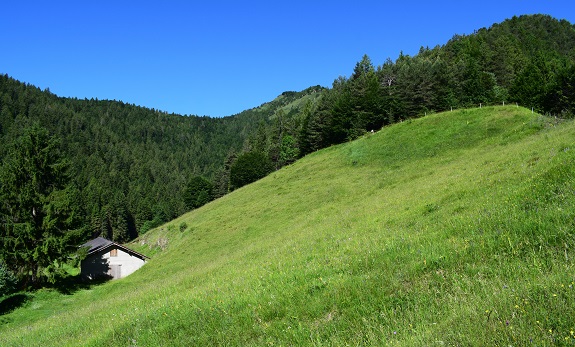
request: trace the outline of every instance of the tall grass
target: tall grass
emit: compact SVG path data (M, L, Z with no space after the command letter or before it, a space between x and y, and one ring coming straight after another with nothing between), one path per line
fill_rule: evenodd
M149 263L130 277L67 295L42 290L22 308L0 317L0 346L86 345L159 346L221 345L228 346L457 345L575 345L575 313L574 232L575 216L575 123L558 123L518 107L498 107L448 112L398 124L358 140L311 154L294 164L148 233L131 246L153 256Z

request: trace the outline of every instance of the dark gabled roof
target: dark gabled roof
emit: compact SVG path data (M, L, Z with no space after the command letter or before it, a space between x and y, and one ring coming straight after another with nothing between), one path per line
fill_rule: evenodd
M149 259L149 257L143 254L139 253L119 244L109 240L102 237L98 237L92 240L91 240L80 246L80 247L84 247L88 248L88 255L89 255L104 249L111 245L114 245L119 248L127 252L140 256L140 257Z
M88 254L92 253L113 243L113 242L102 237L98 237L94 239L89 241L79 247L89 247L88 252Z

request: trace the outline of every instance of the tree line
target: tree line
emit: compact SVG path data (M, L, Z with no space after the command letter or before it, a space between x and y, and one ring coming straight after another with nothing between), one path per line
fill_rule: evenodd
M575 27L566 21L560 21L544 15L515 17L488 29L483 28L468 36L456 35L446 44L432 49L422 47L417 55L412 57L402 54L394 61L388 59L381 65L374 67L369 57L365 56L356 65L350 78L340 77L334 81L332 88L324 93L320 102L304 121L300 134L300 149L302 154L355 138L368 131L412 117L419 117L429 113L458 108L492 104L517 103L543 113L564 117L572 117L575 110Z

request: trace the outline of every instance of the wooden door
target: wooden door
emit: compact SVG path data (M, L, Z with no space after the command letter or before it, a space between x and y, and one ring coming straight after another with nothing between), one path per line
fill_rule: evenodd
M121 278L121 264L111 264L110 267L110 275L113 279L117 279Z

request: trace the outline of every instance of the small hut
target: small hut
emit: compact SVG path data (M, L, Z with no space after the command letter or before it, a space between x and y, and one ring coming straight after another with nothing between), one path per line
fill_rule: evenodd
M81 263L81 273L84 278L91 279L104 277L108 277L113 279L117 279L125 277L137 270L146 263L149 257L132 250L119 244L101 237L98 237L89 241L81 246L89 249L86 257Z

